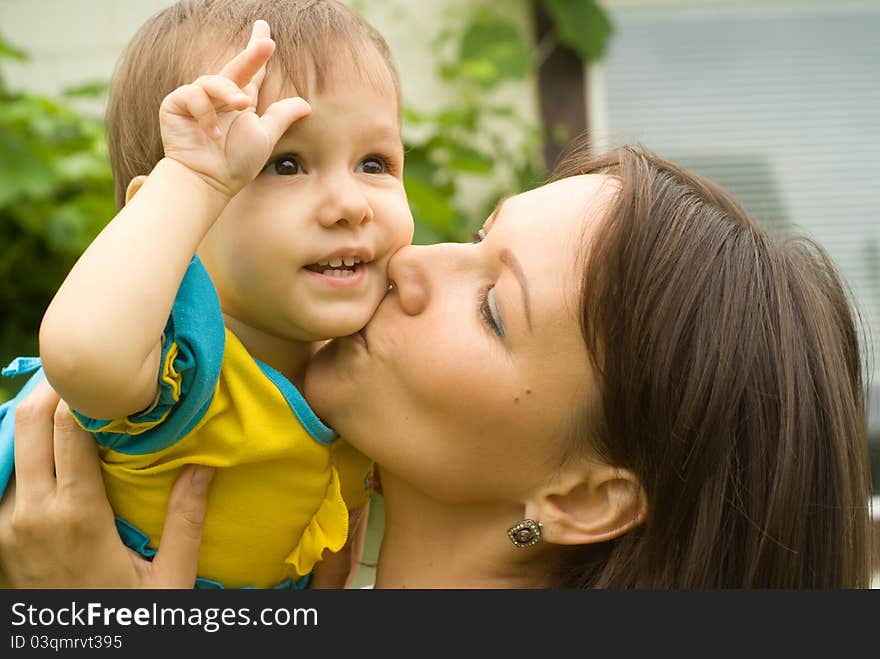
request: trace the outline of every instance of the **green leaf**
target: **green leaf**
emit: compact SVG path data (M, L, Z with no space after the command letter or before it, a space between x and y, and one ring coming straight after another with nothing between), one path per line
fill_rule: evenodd
M450 143L449 148L449 166L459 171L481 174L487 174L493 172L493 159L466 145L458 143Z
M478 113L476 107L454 107L443 110L435 115L435 120L442 128L461 128L467 130L474 130L478 119Z
M426 122L429 118L422 112L420 112L412 108L406 107L403 111L403 120L405 124L415 123L416 124L420 124Z
M454 221L456 216L456 212L449 197L423 181L418 179L406 179L405 186L408 198L414 217L418 223L423 223L445 235L452 231Z
M425 145L419 145L405 144L405 158L404 177L405 181L412 179L418 179L430 185L435 183L437 168L430 158L430 148Z
M60 206L49 216L46 228L47 243L50 248L61 252L72 248L78 252L83 251L98 232L102 226L112 218L115 212L115 206L108 197L91 194L83 194Z
M112 176L106 160L93 153L80 151L70 155L66 155L58 159L55 164L57 174L60 180L66 182L78 182L87 179L110 180Z
M108 82L97 81L95 82L89 82L64 89L62 93L64 97L70 98L79 97L98 97L104 94L108 89Z
M555 26L560 42L572 48L587 62L600 59L604 54L613 30L612 24L606 12L593 0L546 0L546 5Z
M50 164L44 150L34 147L22 134L0 129L0 207L25 198L32 198L47 195L55 188L55 182Z
M450 240L444 233L420 221L416 221L413 240L413 244L420 245L429 245Z
M27 61L27 56L25 52L13 46L0 37L0 59L13 59L21 61Z
M506 80L523 78L530 72L532 61L531 50L524 37L515 24L482 9L474 14L463 35L460 43L458 72L484 88L491 88Z

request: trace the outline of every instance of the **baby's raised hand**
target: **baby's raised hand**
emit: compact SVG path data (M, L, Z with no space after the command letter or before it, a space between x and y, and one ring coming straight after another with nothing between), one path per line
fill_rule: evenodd
M254 25L250 40L246 47L225 65L219 74L202 76L192 83L179 87L164 99L160 108L160 124L165 156L184 164L219 191L231 197L257 176L269 158L276 143L292 123L310 112L309 103L298 97L281 99L271 104L260 117L256 112L259 93L265 74L265 66L275 49L266 21L258 20Z

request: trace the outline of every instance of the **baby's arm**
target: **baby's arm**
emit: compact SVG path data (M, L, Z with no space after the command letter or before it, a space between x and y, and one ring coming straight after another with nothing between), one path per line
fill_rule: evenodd
M308 113L308 105L300 99L287 98L274 103L259 117L255 111L260 86L265 73L265 64L275 49L266 22L256 21L248 47L227 63L219 75L205 76L168 94L159 111L165 157L157 164L142 187L91 244L68 275L47 310L40 329L40 351L47 378L73 409L96 419L122 418L147 408L155 398L161 350L161 336L184 273L201 240L236 193L259 173L279 138L292 122Z

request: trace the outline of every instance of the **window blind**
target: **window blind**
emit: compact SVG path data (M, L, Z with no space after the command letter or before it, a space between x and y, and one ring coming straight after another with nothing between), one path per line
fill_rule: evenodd
M829 253L850 286L866 327L866 341L873 354L880 353L880 52L880 6L840 2L819 6L730 7L646 8L631 7L611 11L615 32L602 67L602 136L614 143L635 141L710 178L729 188L758 220L775 233L802 232L816 239ZM880 378L873 376L870 422L873 433L880 433ZM871 370L876 374L878 359L871 355Z

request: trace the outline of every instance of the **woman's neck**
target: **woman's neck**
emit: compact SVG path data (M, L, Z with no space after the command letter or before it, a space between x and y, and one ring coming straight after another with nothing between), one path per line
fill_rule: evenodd
M547 586L548 575L555 564L556 554L550 546L540 545L524 549L515 547L507 536L506 530L521 519L522 511L518 506L495 504L449 504L427 497L404 482L383 471L381 475L384 498L385 527L379 552L375 588L535 588Z
M309 360L315 348L312 342L289 340L272 335L251 326L224 312L224 322L229 329L241 342L252 357L270 366L280 372L301 390L303 377Z

